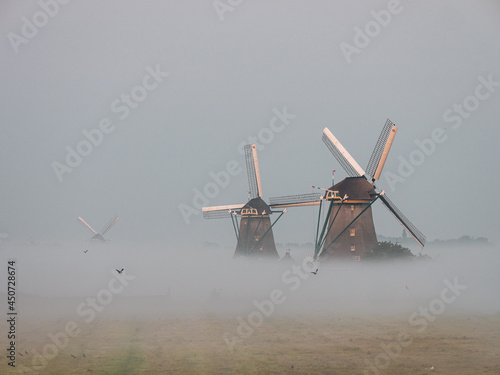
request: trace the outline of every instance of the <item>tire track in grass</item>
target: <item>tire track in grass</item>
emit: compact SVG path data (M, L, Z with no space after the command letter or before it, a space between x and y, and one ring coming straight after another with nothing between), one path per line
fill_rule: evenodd
M136 322L131 324L132 332L130 336L126 335L123 335L122 342L126 343L119 351L117 355L110 359L106 368L102 368L99 374L104 375L134 375L139 374L147 369L148 365L141 347L141 343L143 340L141 323Z

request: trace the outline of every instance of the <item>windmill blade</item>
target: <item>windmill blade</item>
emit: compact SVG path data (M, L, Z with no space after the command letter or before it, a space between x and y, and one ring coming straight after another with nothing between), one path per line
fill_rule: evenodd
M308 193L310 194L291 195L287 196L275 197L271 197L269 206L273 208L293 207L319 205L322 197L321 193Z
M365 172L348 152L331 132L327 127L323 131L322 139L330 151L341 165L350 177L356 177L363 176Z
M97 232L87 223L80 217L78 217L78 219L76 220L78 220L87 228L94 234L97 234Z
M384 204L388 209L396 218L400 223L410 234L421 247L424 247L426 239L425 235L424 235L409 221L395 205L385 194L381 194L380 198Z
M231 216L231 211L227 210L222 210L218 211L215 211L203 212L203 215L204 219L221 219L230 218Z
M384 165L396 134L397 128L390 119L387 119L373 151L367 166L366 171L367 175L371 176L373 180L378 180L382 171Z
M231 211L239 210L245 206L245 204L238 204L234 205L216 206L206 207L202 207L203 218L208 219L229 218L231 214Z
M246 145L244 146L246 161L246 165L248 178L250 198L256 198L262 196L262 191L257 153L256 144Z
M101 235L103 235L108 232L111 228L119 219L119 218L117 215L116 218L110 220L110 222L107 226L105 230L103 231Z

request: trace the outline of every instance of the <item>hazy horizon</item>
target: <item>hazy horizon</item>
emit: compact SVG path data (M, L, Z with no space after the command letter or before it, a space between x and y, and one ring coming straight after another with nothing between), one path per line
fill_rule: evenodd
M133 2L71 2L45 11L37 1L20 2L6 1L0 5L1 94L0 199L1 203L0 232L3 244L33 241L43 243L80 241L88 236L75 219L81 216L98 231L116 213L121 219L106 237L123 242L144 242L196 247L207 241L231 247L235 238L229 220L204 220L197 206L246 203L248 186L241 144L257 142L264 199L275 196L312 192L311 186L330 186L332 169L336 169L336 182L347 176L320 139L323 127L328 127L361 165L365 166L387 117L400 127L379 184L403 212L430 240L456 238L465 234L498 243L496 187L499 178L490 167L497 156L500 81L499 24L500 4L494 1L401 2L389 10L386 0L367 3L281 1L244 3L221 15L211 2L179 3L156 1L140 4ZM276 242L309 242L314 238L315 212L311 207L291 209L274 229ZM384 236L399 236L402 228L378 202L374 205L375 229ZM228 181L213 182L229 167L232 173Z

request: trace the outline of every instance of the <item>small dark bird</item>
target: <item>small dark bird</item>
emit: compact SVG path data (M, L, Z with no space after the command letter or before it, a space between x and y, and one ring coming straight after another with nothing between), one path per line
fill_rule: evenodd
M21 353L18 354L21 356L23 356L23 354Z
M83 354L82 354L85 359L86 357L86 356L84 352Z
M75 359L76 357L76 355L75 357L72 353L71 356L71 357Z
M316 275L319 269L316 269L316 271L310 272L315 275Z
M28 355L30 354L25 350L25 354Z
M292 363L291 368L294 369L294 365Z
M89 252L88 251L88 249L83 252L85 253Z
M123 268L120 270L116 269L116 270L120 275L124 270L124 268Z

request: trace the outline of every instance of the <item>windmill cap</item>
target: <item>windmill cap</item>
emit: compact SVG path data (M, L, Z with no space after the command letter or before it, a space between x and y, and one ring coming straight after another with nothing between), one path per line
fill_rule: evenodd
M372 186L365 177L361 176L362 177L348 177L331 187L329 190L339 191L339 196L344 196L346 193L348 196L348 200L364 200L371 201L376 194L376 193Z
M266 214L270 214L272 210L271 209L269 205L265 203L263 199L262 199L258 197L250 200L243 208L243 209L250 208L256 209L259 215L263 215L264 210Z

